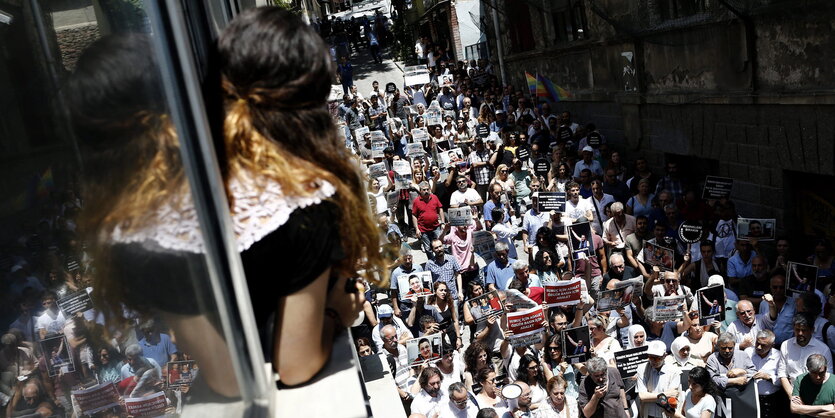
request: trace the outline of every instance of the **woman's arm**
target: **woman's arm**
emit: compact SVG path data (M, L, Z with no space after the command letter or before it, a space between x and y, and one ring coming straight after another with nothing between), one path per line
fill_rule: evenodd
M337 280L330 295L328 293L328 283L331 271L329 267L311 283L296 293L279 298L274 333L274 350L273 354L274 368L279 374L281 381L287 385L296 385L307 381L320 371L330 357L334 336L339 329L346 325L341 322L353 320L351 312L356 313L361 307L364 299L358 283L357 293L348 293L343 291L348 277ZM322 306L327 306L335 312L336 316L326 315Z

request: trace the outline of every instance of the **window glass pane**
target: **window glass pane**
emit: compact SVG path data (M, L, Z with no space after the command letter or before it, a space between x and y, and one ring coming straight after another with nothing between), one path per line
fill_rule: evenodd
M0 360L0 404L19 411L43 407L57 415L111 410L121 415L153 412L155 408L176 414L195 404L225 401L225 416L241 416L244 409L234 410L239 392L210 279L212 272L204 252L204 240L180 154L180 138L162 88L161 75L173 69L160 67L149 18L140 0L44 1L0 2L0 150L2 154L0 189L5 203L0 208L0 321L3 349L18 354L15 361Z

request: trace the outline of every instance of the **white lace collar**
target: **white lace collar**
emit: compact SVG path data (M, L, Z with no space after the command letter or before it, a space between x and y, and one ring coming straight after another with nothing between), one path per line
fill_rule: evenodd
M335 187L327 181L320 181L319 186L310 196L302 197L297 196L289 197L284 195L279 184L271 181L261 190L252 179L245 176L241 178L231 179L230 190L234 198L233 222L238 252L242 252L267 235L286 223L292 213L297 209L317 204L335 193ZM161 206L156 212L156 218L164 222L134 231L125 232L118 225L111 234L110 241L117 243L140 243L148 250L158 252L177 251L195 253L205 253L204 243L190 192L177 207L169 202Z

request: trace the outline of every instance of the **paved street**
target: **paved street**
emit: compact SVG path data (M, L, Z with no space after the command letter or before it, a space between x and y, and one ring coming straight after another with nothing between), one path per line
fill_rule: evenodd
M382 53L384 59L382 64L374 63L368 48L361 48L357 51L354 51L351 56L351 62L354 67L354 82L357 86L359 92L363 97L367 98L372 88L372 82L375 80L379 81L381 90L385 88L386 83L393 82L400 88L403 83L402 63L400 66L391 59L390 48L385 48Z

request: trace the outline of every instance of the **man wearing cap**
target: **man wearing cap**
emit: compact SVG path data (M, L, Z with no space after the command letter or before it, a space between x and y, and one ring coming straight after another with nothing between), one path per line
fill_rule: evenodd
M580 180L580 174L583 169L589 169L594 176L603 177L603 170L599 161L593 159L594 149L590 146L586 146L582 148L582 157L584 158L576 163L573 176L576 182Z
M394 310L389 304L382 304L378 307L377 312L379 323L372 329L372 338L375 343L378 353L383 349L383 340L381 334L382 329L390 324L395 329L398 342L404 344L408 340L413 338L413 335L404 322L400 318L393 316Z
M636 391L638 395L640 416L644 418L664 418L663 410L656 403L660 394L670 397L678 397L680 391L681 369L665 361L667 348L664 342L656 340L649 342L647 351L648 357L648 362L638 366L636 373Z

